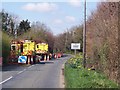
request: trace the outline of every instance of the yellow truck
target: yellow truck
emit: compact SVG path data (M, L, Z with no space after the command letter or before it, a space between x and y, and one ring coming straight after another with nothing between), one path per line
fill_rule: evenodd
M40 61L46 61L49 56L48 51L48 44L44 43L37 43L35 46L36 58L38 56Z
M38 43L37 45L36 43L35 49L37 54L42 53L40 54L44 53L47 53L48 51L48 44L44 43Z
M18 63L26 63L31 64L29 63L34 63L44 60L45 61L49 58L48 49L48 44L46 43L36 43L35 41L31 40L24 40L20 41L21 40L14 42L12 40L11 47L11 57L14 57L12 58L17 57L18 59ZM12 52L15 52L13 56L12 53Z
M35 50L35 42L30 40L25 40L23 44L23 50L22 55L33 55L33 53Z

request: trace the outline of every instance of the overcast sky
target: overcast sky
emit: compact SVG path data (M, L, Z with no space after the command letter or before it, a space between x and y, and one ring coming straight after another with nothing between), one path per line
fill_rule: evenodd
M79 25L83 23L84 15L83 10L84 3L82 1L78 0L59 1L48 0L44 0L44 2L40 0L26 0L26 3L25 0L20 2L12 0L4 0L6 1L2 2L2 8L6 11L13 14L18 15L20 20L24 20L28 19L31 23L37 21L39 21L46 24L52 31L54 35L59 34L65 31L66 31L66 29L76 25ZM94 2L96 1L92 2L87 2L87 16L89 16L92 10L93 12L96 9L98 1Z

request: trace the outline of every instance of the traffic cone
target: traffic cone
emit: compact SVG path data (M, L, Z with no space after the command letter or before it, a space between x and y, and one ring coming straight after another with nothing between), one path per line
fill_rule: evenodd
M41 62L41 56L38 56L38 62Z
M33 64L33 56L31 56L31 64Z
M47 57L47 61L49 61L49 54Z
M57 60L58 59L58 55L56 55Z
M30 64L30 56L28 56L28 64Z
M56 55L54 55L55 60L56 59Z
M44 61L46 61L46 55L44 55Z

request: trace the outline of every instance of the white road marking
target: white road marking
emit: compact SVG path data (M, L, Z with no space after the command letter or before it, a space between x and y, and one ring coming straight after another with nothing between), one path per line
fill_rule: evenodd
M22 70L25 71L27 69Z
M32 65L27 68L30 68L34 66L36 65Z
M33 67L31 66L27 67L29 68Z
M2 84L13 78L13 76L10 77L1 82L0 83L1 84ZM19 74L27 70L28 69L24 69L24 70L17 73L18 74ZM36 65L32 65L32 66L27 67L30 68Z
M34 66L36 65L31 65Z
M16 74L19 74L23 72L24 71L21 71Z
M28 69L24 69L24 70L17 73L18 74L19 74L27 70Z
M3 80L5 81L0 82L0 84L2 84L13 78L13 76L9 77L10 78Z

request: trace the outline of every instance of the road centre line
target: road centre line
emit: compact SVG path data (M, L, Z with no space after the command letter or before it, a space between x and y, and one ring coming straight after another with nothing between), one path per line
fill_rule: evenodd
M18 74L19 74L27 70L28 69L24 69L24 70L17 73ZM27 68L30 68L34 66L34 65L30 66Z
M28 69L25 69L21 71L16 74L19 74L27 70Z
M27 69L22 70L25 71Z
M30 68L34 66L36 65L32 65L27 68Z
M10 77L1 82L0 83L1 84L2 84L13 78L13 76L10 76ZM18 74L19 74L27 70L28 69L24 69L24 70L17 73ZM32 68L30 67L35 66L33 65L27 68Z
M13 78L13 76L10 77L1 82L0 83L1 84L2 84Z
M24 71L21 71L16 74L19 74L23 72Z
M33 67L31 66L27 67L29 68Z

